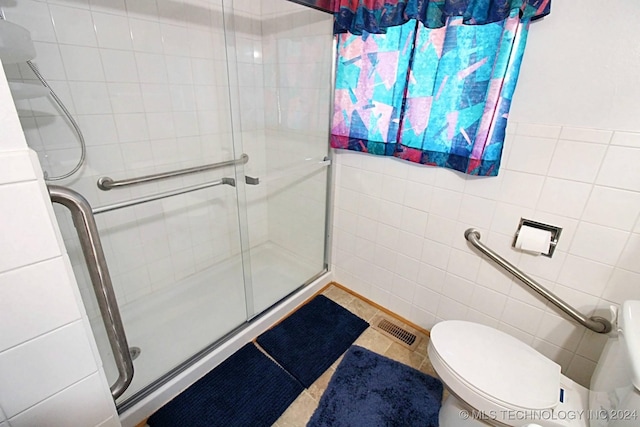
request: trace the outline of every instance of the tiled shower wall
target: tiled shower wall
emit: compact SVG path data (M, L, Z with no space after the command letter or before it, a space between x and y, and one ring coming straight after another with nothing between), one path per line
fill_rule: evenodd
M249 176L264 176L267 170L264 125L265 106L264 102L261 3L238 0L228 3L233 3L234 15L230 26L233 30L233 43L228 43L236 48L231 53L236 60L230 64L234 90L231 99L234 110L235 128L242 147L242 151L250 156L250 161L244 166L245 174ZM245 186L246 206L248 220L250 224L249 243L251 247L257 247L268 241L268 223L269 219L267 199L267 188L263 185Z
M231 169L164 181L159 183L105 192L97 189L96 182L99 177L126 178L227 160L233 157L231 110L221 1L82 1L4 1L0 3L5 18L29 29L36 44L37 56L34 61L77 119L87 141L87 162L78 175L58 183L77 189L94 207L233 175ZM237 212L234 189L226 185L98 216L102 239L118 299L125 304L179 282L182 278L213 265L239 251ZM38 151L43 169L53 176L71 169L80 155L78 139L49 98L16 102L29 145ZM92 300L84 265L70 221L63 209L56 209L73 265L87 301ZM35 77L24 64L6 67L8 80L34 81ZM203 197L214 203L203 204Z
M472 249L462 235L468 227L478 228L485 243L585 314L608 315L609 305L640 298L640 138L640 97L628 95L637 92L638 57L628 53L636 50L632 20L640 17L637 7L623 1L607 7L591 0L578 12L562 2L555 2L552 14L543 21L533 24L515 96L500 175L494 178L469 177L453 171L355 153L338 152L333 259L336 280L428 329L442 319L465 319L494 326L528 343L560 364L567 375L586 386L606 338L572 322L545 301ZM510 246L521 217L563 227L558 248L552 259L518 252ZM607 36L584 36L583 27L590 24L597 25ZM603 26L600 16L607 13L622 17Z
M326 168L316 166L327 153L329 113L331 96L332 34L332 16L291 2L275 2L263 0L262 23L265 99L265 138L270 175L266 175L269 194L269 236L272 241L288 249L312 265L321 268L324 255L324 231L327 181Z
M238 96L242 143L245 153L260 152L264 157L255 162L251 160L246 168L247 175L261 178L258 186L246 186L248 214L252 227L250 234L252 247L268 241L315 265L323 259L324 245L323 233L326 196L326 175L324 169L314 166L327 154L328 118L331 93L330 81L331 73L332 19L330 15L290 2L266 0L259 2L248 0L234 0L234 21L236 54L238 62Z

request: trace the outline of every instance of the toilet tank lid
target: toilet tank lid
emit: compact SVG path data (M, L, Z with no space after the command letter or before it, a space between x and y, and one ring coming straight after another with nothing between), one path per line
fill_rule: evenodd
M633 378L632 379L633 384L636 389L640 390L640 301L633 300L623 302L622 309L622 314L619 321L619 329L623 336L629 356Z
M521 341L499 330L484 325L465 321L451 320L438 323L432 328L430 336L431 344L445 363L469 384L483 393L511 407L530 409L545 409L554 407L559 403L560 389L560 366Z

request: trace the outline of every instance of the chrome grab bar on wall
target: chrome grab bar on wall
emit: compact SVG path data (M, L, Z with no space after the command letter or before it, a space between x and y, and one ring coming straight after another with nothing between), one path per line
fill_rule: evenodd
M118 308L116 299L97 228L90 204L82 195L68 188L49 184L48 188L52 202L63 205L71 212L73 221L78 234L82 250L86 263L110 344L115 360L119 375L114 384L110 386L111 392L114 400L121 396L130 384L133 378L134 369L121 317Z
M553 304L572 318L582 325L595 332L600 333L607 333L612 330L612 326L608 319L598 316L593 316L588 318L557 296L545 288L487 246L480 242L480 233L472 228L468 228L464 234L466 239L474 246L496 263Z
M97 180L97 187L104 191L107 191L111 189L151 182L195 173L203 172L229 166L240 164L246 164L250 157L246 154L242 154L240 158L232 160L194 167L167 172L154 174L140 177L120 180L116 181L109 177L102 177Z

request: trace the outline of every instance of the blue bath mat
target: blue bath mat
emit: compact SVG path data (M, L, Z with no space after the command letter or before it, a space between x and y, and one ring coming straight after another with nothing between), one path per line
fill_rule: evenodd
M406 427L410 426L431 427L438 427L438 415L441 404L443 389L441 381L412 368L358 346L352 346L337 368L320 400L319 405L306 427L374 427L389 426Z
M298 382L261 352L254 344L250 342L151 416L147 424L152 427L173 427L182 426L189 427L236 426L240 427L253 426L271 426L304 389Z
M322 295L318 295L308 303L304 305L280 323L257 338L257 343L285 369L301 382L304 387L308 387L345 352L363 331L369 326L367 322Z

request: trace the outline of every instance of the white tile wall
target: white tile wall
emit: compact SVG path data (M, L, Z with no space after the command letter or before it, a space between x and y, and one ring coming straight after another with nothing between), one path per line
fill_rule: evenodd
M638 131L636 116L640 103L634 83L636 79L633 72L638 66L638 56L628 54L635 51L630 41L636 31L630 23L638 17L638 12L629 2L623 1L607 7L595 0L584 0L585 8L577 13L567 3L554 5L551 15L538 23L531 30L512 114L517 120L579 128L589 127L607 131ZM598 22L603 14L624 15L624 19L607 27L607 38L592 33L578 40L571 36L581 33L582 29Z
M31 340L25 344L5 350L0 356L0 378L4 384L22 384L21 388L16 390L12 393L4 393L0 399L0 403L10 418L32 406L33 402L39 402L66 388L69 383L74 383L88 376L97 370L90 345L87 339L81 322L75 322L71 324ZM17 365L22 365L23 369L14 369Z
M593 0L587 0L589 7L577 12L568 5L555 4L552 14L532 26L512 108L500 175L492 178L470 177L451 171L406 163L388 184L405 190L404 200L396 201L395 212L412 207L428 214L413 225L413 233L423 244L414 296L410 297L387 278L367 283L371 270L398 274L393 264L379 257L372 262L353 250L349 243L357 236L360 224L366 224L376 245L408 229L397 222L362 214L354 200L365 191L368 205L381 212L390 197L367 187L382 188L388 166L399 161L346 152L338 152L334 232L334 269L337 280L383 305L395 296L411 306L409 319L429 329L439 319L468 319L498 327L530 344L562 365L563 372L586 385L603 345L602 339L567 319L491 263L481 259L463 238L464 229L473 225L481 231L483 241L586 314L607 315L608 305L640 298L640 204L640 126L637 120L640 105L633 89L638 57L627 53L636 51L631 25L611 25L605 38L595 35L575 40L571 35L598 21L602 13L624 13L629 20L640 16L623 2L611 9ZM563 227L558 249L552 259L517 252L510 246L521 216ZM462 279L470 282L470 299ZM478 269L470 260L475 257L481 263Z
M564 372L583 384L587 382L603 344L602 340L591 340L591 333L559 314L543 300L478 255L464 240L463 229L473 226L480 230L484 241L557 294L587 314L607 314L602 309L627 299L640 299L637 259L640 255L640 238L637 233L640 210L640 194L635 187L636 156L640 151L637 146L616 147L608 144L613 132L600 129L556 127L525 123L510 123L512 148L498 178L473 178L451 171L406 163L406 178L388 177L375 156L337 151L338 174L334 229L334 266L337 280L381 304L403 305L391 301L402 300L408 318L428 329L440 319L467 319L496 326L535 346L561 364ZM559 248L552 259L516 252L511 244L520 216L563 227ZM381 184L383 191L366 198L367 214L352 203L372 178ZM365 237L380 256L369 259L360 250L343 260L354 248L347 243L358 236ZM371 272L381 269L402 277L404 281L390 280L371 286ZM392 187L396 193L404 193L404 198L390 201ZM635 141L636 134L625 132L624 141ZM394 251L380 250L376 244L384 244ZM443 172L452 176L448 181L439 177ZM403 212L414 212L416 207L422 215L406 213L402 222ZM405 262L412 258L419 259L418 264Z
M60 250L57 244L45 206L45 200L42 196L40 184L32 181L0 187L1 197L10 200L20 200L20 203L15 203L13 209L3 209L0 213L0 221L3 225L3 238L7 243L12 241L12 244L3 245L0 249L0 271L8 271L23 265L50 259L58 255ZM19 226L27 219L32 226L26 229Z
M0 204L11 209L3 209L3 231L0 238L0 248L4 262L0 267L0 392L0 426L60 425L96 426L111 420L111 425L118 426L116 410L110 395L101 363L95 352L87 317L80 299L74 277L70 273L69 259L63 253L51 206L46 204L47 197L36 155L28 150L9 92L4 73L0 69L0 127L4 130L0 148L0 176ZM26 240L31 242L32 251L26 249ZM32 7L41 8L42 4L33 3ZM77 405L81 400L88 405Z
M371 216L358 211L351 203L371 174L380 161L373 156L337 151L338 175L334 230L334 264L337 280L365 291L365 295L380 303L396 297L410 305L409 319L429 329L439 319L462 318L496 325L526 341L538 343L536 347L559 362L567 373L584 383L599 355L602 340L578 346L590 333L572 323L472 250L464 240L463 229L472 226L480 229L484 241L553 291L588 314L639 296L636 290L639 277L636 261L640 255L640 238L637 231L640 209L640 195L630 182L637 182L629 173L634 174L638 149L630 144L623 155L616 155L616 147L608 145L613 131L583 128L565 128L525 123L510 124L510 129L516 128L508 160L497 178L501 182L499 191L492 189L494 178L465 177L457 172L442 170L466 184L458 187L438 178L439 170L406 163L407 178L389 178L381 168L376 174L380 195L368 196L367 205L386 210L393 192L405 192L405 199L394 205L389 217L412 219L410 225L385 219L385 215ZM520 216L563 227L559 250L552 259L519 253L510 247ZM355 236L373 241L395 239L411 227L415 244L405 238L401 248L420 260L418 266L389 262L396 254L392 252L371 261L356 251L351 259L340 259L352 249L345 244ZM362 284L375 268L388 270L389 282L376 284L384 293L374 292ZM602 171L620 171L602 182ZM637 134L626 132L623 140L634 141ZM411 296L407 280L416 285ZM416 184L415 178L433 184ZM404 279L402 286L397 286L397 278ZM424 215L414 215L417 206ZM417 278L412 272L418 268Z
M113 415L109 408L110 395L106 392L104 383L98 374L94 374L72 385L61 393L43 401L37 408L29 409L11 419L11 425L17 427L26 427L40 425L51 425L51 420L55 420L60 425L72 427L82 427L95 425L96 420L104 421L111 418L113 423Z
M4 284L0 290L2 305L0 312L0 348L10 348L22 343L24 337L35 337L47 332L53 327L63 326L76 320L80 319L81 315L74 300L74 295L69 288L67 281L67 270L61 258L54 258L40 263L5 272L0 276ZM32 295L38 295L42 298L34 299ZM51 239L52 243L57 244L55 240Z

